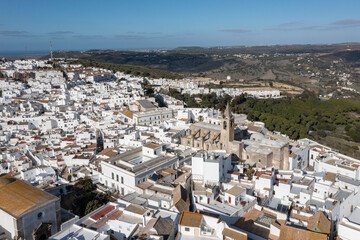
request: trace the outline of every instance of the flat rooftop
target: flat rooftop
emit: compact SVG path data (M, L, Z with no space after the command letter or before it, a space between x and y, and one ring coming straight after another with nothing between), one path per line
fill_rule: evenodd
M336 157L328 158L324 160L324 163L343 168L347 170L353 171L357 170L360 166L360 160L352 158L338 154Z
M194 126L208 129L216 131L221 131L221 126L219 125L212 124L201 122L197 122L199 123L195 123L193 124Z
M78 239L89 239L104 240L108 238L108 235L103 234L96 231L81 227L77 225L74 224L69 227L57 233L48 239L53 240L59 240Z
M242 208L242 206L241 205L237 206L235 206L228 204L222 203L215 201L214 201L209 204L206 205L207 207L218 211L226 214L230 216L234 213Z
M153 158L145 155L142 152L142 147L140 147L133 150L128 151L105 160L104 161L112 164L128 171L135 173L137 173L155 168L163 163L168 161L176 157L175 155L165 154L163 153Z

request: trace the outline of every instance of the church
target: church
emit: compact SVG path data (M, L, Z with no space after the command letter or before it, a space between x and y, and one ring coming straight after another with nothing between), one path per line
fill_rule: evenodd
M181 138L181 144L187 147L189 147L206 150L225 150L226 152L235 156L239 159L241 158L244 144L240 141L235 140L235 130L234 117L231 113L229 103L228 103L225 111L222 117L220 125L211 124L202 122L195 123L191 125L189 129L186 130L186 135Z
M232 154L232 160L243 160L248 164L262 168L273 167L277 169L289 169L289 143L290 142L278 139L272 139L259 132L245 130L235 129L234 117L231 113L229 103L218 124L213 124L202 122L198 122L191 125L189 129L186 130L186 134L181 139L181 144L186 147L190 147L201 150L225 150L227 154Z

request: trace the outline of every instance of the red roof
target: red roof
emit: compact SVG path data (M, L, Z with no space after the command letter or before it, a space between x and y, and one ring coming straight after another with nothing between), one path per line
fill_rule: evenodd
M286 182L290 180L289 179L285 179L279 178L277 180L282 182Z
M109 216L108 219L111 220L116 220L123 212L120 210L117 211Z
M87 148L96 148L97 144L98 143L94 143L92 144L87 146Z
M75 141L75 138L65 138L64 141Z
M116 155L117 153L116 148L107 148L97 154L98 155L104 155L108 157L112 157Z
M95 220L96 221L103 217L107 214L115 209L115 206L110 205L108 206L107 206L101 210L91 216L91 218Z
M241 174L237 171L228 171L229 174L236 175L238 175Z

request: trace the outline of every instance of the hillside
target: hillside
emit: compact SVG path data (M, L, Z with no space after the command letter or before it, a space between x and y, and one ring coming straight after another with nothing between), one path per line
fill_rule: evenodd
M97 62L117 64L116 69L121 69L135 75L158 77L178 78L182 76L209 77L215 80L223 80L231 75L232 85L239 81L268 81L281 82L294 85L322 95L326 95L332 92L338 95L353 95L353 93L343 92L342 87L350 87L360 92L360 43L348 43L346 44L306 45L288 45L241 47L213 47L209 48L193 47L183 47L165 50L118 51L110 50L68 51L55 52L54 57L77 58L85 60L92 60ZM347 79L343 79L343 74L347 75ZM116 67L110 64L106 66Z

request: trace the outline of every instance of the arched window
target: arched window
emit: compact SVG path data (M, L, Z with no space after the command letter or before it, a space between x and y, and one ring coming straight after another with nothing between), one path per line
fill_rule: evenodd
M227 122L225 120L223 123L223 129L226 129L227 127Z

